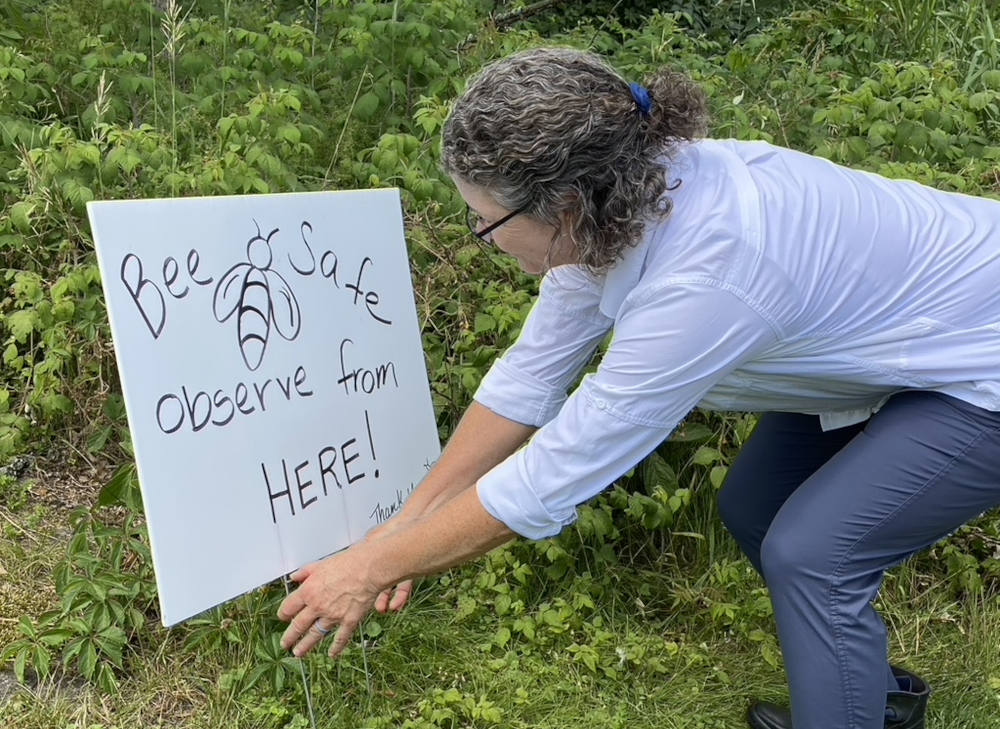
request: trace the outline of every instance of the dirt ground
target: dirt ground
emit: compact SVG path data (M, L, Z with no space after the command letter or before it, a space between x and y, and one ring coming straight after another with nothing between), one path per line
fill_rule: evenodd
M0 494L0 651L19 636L17 625L21 616L36 616L57 603L52 577L52 567L62 554L70 535L69 516L76 509L96 504L99 492L115 471L113 464L93 461L67 448L65 452L51 452L44 457L17 456L0 468L0 477L6 477L4 489ZM0 666L0 704L4 703L21 688L8 664Z

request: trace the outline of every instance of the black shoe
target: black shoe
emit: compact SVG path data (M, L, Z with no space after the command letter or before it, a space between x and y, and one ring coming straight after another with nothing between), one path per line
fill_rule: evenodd
M756 702L750 706L747 715L747 720L752 729L791 729L791 715L789 709L769 702Z
M890 729L925 729L925 718L930 692L930 688L922 678L901 668L893 666L892 672L900 686L900 691L887 692L886 715L885 728Z
M885 729L925 729L925 717L930 690L925 681L916 675L897 667L893 666L892 671L900 686L900 691L887 692ZM748 722L753 729L792 729L791 715L788 709L769 702L756 702L750 708L747 715Z

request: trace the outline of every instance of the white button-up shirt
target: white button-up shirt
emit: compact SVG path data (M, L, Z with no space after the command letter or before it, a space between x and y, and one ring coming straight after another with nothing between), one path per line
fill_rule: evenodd
M648 224L643 240L603 277L591 277L578 266L560 266L547 274L517 342L493 364L474 399L510 420L540 427L527 445L479 479L477 490L484 509L518 533L536 539L554 535L575 519L575 506L599 492L653 450L697 403L708 409L815 413L827 429L860 421L876 410L892 393L906 389L934 389L991 410L1000 410L1000 202L952 193L838 166L822 159L759 142L704 140L684 147L669 164L668 178L680 181L669 217ZM614 336L596 373L586 376L570 397L566 393L609 330Z

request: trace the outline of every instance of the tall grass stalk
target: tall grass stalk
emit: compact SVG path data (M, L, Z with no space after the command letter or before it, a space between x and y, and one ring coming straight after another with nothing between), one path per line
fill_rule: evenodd
M986 2L968 2L962 15L952 14L957 19L947 27L951 49L960 52L959 57L969 59L962 90L967 91L977 82L984 71L1000 69L1000 39L996 34L990 11L990 7Z
M933 56L939 55L942 50L941 26L944 15L937 0L894 0L886 3L898 25L899 40L906 56L915 57L924 53Z
M98 85L96 98L94 103L95 115L95 120L92 130L92 141L103 147L107 137L107 129L103 122L110 106L109 93L113 82L107 80L106 72L102 70ZM99 164L97 170L97 179L100 193L103 197L105 191L102 171Z
M315 0L314 4L313 35L311 41L311 47L310 54L311 58L315 58L316 43L319 31L320 15L320 0Z
M180 4L175 0L168 0L164 16L161 22L161 29L165 38L164 52L167 57L170 77L171 107L171 125L172 169L171 190L173 195L177 195L177 186L176 177L178 156L177 145L177 114L176 59L183 47L183 43L187 14L182 14Z
M150 75L152 80L153 114L153 126L158 125L159 113L157 89L156 64L155 37L153 16L154 14L154 8L151 3L148 14L149 22L150 53L149 55Z
M324 175L323 183L324 187L328 184L330 175L338 159L341 145L351 119L362 87L369 75L367 63L360 74L359 82L336 143L332 157Z
M826 3L826 8L835 13L846 13L845 18L852 24L858 24L866 34L882 39L880 44L870 51L868 61L878 61L890 57L908 61L933 62L942 58L951 58L957 61L965 74L963 89L968 91L985 70L997 69L1000 64L1000 42L994 29L999 7L993 0L969 0L959 3L947 3L940 0L857 0L851 3Z
M228 39L230 27L229 17L230 19L231 0L225 0L223 8L223 20L224 24L222 36L222 65L224 70L228 63ZM220 110L220 119L225 117L226 93L228 82L226 75L222 75L222 80Z

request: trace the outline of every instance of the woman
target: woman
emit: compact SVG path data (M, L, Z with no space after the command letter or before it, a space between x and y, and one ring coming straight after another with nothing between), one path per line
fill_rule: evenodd
M527 273L548 274L517 343L494 364L439 461L396 519L353 548L298 572L300 587L280 608L289 625L283 643L301 656L338 625L330 653L337 655L369 607L399 609L411 589L406 579L466 561L519 534L534 539L552 536L575 519L575 506L600 491L659 444L695 404L714 409L766 411L720 492L721 517L770 589L790 687L791 711L755 703L748 718L757 729L922 729L929 690L919 677L888 665L886 629L871 606L885 571L1000 501L1000 203L885 179L767 144L702 140L706 112L702 95L685 77L661 71L644 87L628 83L597 57L579 51L542 49L514 55L483 70L456 104L443 133L443 164L469 206L477 233L516 258ZM567 398L565 392L609 330L615 335L598 369Z

